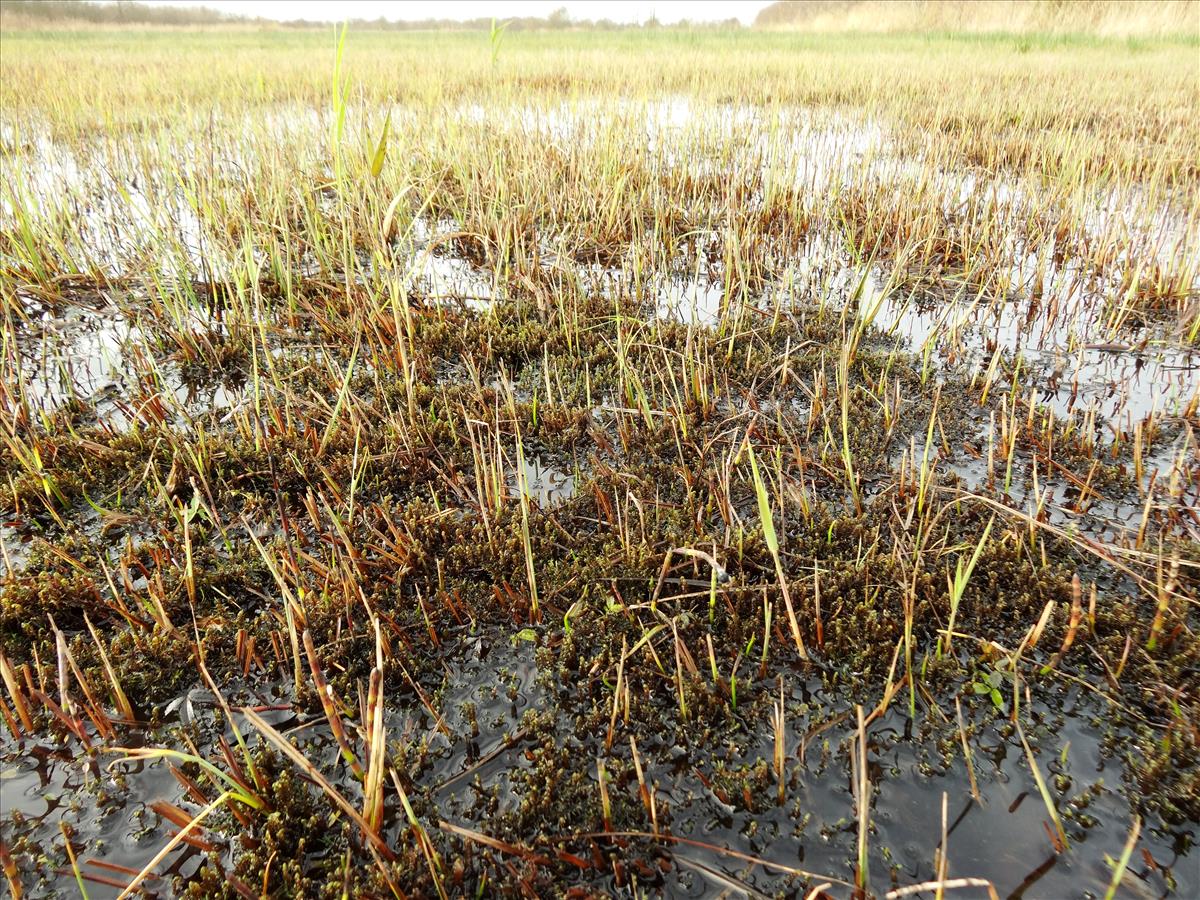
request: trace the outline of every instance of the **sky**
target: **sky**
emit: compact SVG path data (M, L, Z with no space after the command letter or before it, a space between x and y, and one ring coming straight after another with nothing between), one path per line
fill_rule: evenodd
M335 21L348 18L406 20L434 18L465 19L494 17L501 19L512 16L545 16L564 6L572 19L608 19L618 22L642 22L654 15L661 23L670 24L686 18L695 21L714 21L736 17L747 26L770 0L611 0L440 0L436 2L417 2L413 0L150 0L151 5L186 7L202 6L236 14L280 20L302 19Z

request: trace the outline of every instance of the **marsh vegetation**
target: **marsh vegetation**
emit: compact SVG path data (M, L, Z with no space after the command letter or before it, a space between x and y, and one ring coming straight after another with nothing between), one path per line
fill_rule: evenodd
M0 439L0 761L4 871L13 896L591 896L1194 896L1200 794L1200 645L1195 634L1200 528L1200 158L1197 146L1197 37L805 35L762 32L516 33L489 33L5 32L0 130Z

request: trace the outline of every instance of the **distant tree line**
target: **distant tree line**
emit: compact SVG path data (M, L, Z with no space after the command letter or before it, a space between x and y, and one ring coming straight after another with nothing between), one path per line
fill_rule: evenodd
M88 2L81 0L0 0L0 11L29 20L40 20L48 23L81 22L96 24L141 24L175 26L210 25L254 21L245 17L233 15L204 7L186 8L147 5L126 0L108 3Z
M88 0L0 0L0 10L18 20L30 23L44 23L49 26L82 23L101 25L211 26L230 25L251 25L297 29L327 27L331 22L300 19L281 22L232 14L204 7L184 8L148 5L130 0L111 2L92 2ZM545 17L505 17L511 30L555 30L578 29L611 30L669 27L692 28L740 28L740 23L735 17L719 22L692 23L685 20L674 26L664 26L654 17L641 24L618 23L608 19L592 20L574 20L563 6ZM485 17L466 20L436 19L392 21L379 17L375 19L350 19L350 27L362 30L489 30L493 19Z

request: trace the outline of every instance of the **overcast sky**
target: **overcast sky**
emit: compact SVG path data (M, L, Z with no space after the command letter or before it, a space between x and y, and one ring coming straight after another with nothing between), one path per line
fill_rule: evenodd
M608 19L619 22L642 22L654 15L663 23L673 23L685 18L695 21L715 21L735 17L745 24L750 24L759 10L768 5L769 0L661 0L652 3L647 0L441 0L437 2L417 2L413 0L150 0L152 5L187 7L203 6L237 14L281 20L303 19L336 21L347 18L410 20L432 18L469 19L482 17L545 16L563 6L574 19Z

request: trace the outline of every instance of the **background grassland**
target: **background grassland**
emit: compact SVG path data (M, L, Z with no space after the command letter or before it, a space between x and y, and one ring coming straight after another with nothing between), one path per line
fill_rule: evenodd
M368 105L389 101L435 106L467 100L485 105L591 96L608 98L683 95L705 101L834 108L887 117L912 128L911 139L1027 144L1038 161L1065 153L1037 151L1068 143L1067 159L1047 172L1081 163L1115 177L1131 171L1174 181L1196 177L1195 147L1187 139L1194 111L1197 36L1182 40L1113 39L1079 35L815 35L750 31L728 32L510 33L505 37L498 64L492 67L485 33L357 33L346 54L353 99ZM329 32L16 32L5 33L3 102L11 118L27 112L46 119L60 137L79 130L139 128L157 130L213 110L254 109L288 101L326 107L333 40Z
M972 33L1085 34L1107 37L1157 37L1170 36L1194 39L1200 28L1200 5L1193 0L1000 0L803 0L797 2L782 1L762 9L754 23L762 27L793 28L808 31L859 31L893 33L908 31Z

